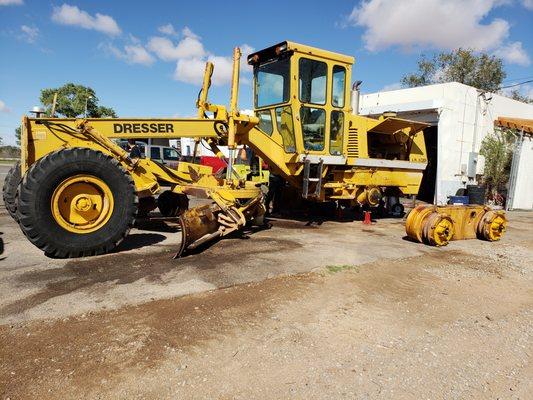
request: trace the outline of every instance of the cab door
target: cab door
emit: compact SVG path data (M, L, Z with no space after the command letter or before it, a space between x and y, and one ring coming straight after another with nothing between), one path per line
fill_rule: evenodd
M322 60L305 57L301 57L298 61L298 97L299 105L298 116L303 147L303 152L313 154L326 154L327 150L326 135L328 124L329 111L327 105L328 69L328 64Z
M347 76L346 66L324 59L302 56L298 61L298 99L299 107L298 114L300 134L302 142L303 152L311 156L310 158L318 158L323 159L325 163L340 164L345 163L344 152L344 140L346 128L345 124L347 105L347 88L346 84Z

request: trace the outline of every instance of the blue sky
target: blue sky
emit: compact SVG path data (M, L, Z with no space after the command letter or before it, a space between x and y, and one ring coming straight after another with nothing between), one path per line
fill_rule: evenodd
M234 46L239 45L246 51L262 49L285 39L355 56L356 60L353 79L362 80L364 93L399 87L401 76L415 69L419 54L452 49L460 46L476 48L504 58L508 84L533 78L533 0L451 0L279 1L190 2L168 1L86 1L74 0L52 2L35 0L0 0L0 134L6 144L14 144L14 130L23 114L38 102L40 89L73 82L91 86L96 92L102 105L113 107L120 116L189 116L194 114L194 104L206 59L215 61L215 86L210 93L212 102L227 104L229 95L230 54ZM244 69L240 95L240 108L251 108L250 72ZM533 85L523 85L522 93L533 94Z

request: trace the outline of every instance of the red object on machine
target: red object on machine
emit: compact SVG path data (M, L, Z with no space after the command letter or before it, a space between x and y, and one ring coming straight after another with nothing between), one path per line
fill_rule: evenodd
M372 223L371 216L371 212L369 211L364 211L364 217L363 224L367 225L371 225Z
M215 156L201 156L200 159L200 165L211 166L214 174L215 173L226 167L226 163L222 160Z

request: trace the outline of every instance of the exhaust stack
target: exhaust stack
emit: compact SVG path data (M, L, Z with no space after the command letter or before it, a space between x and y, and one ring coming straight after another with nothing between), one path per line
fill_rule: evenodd
M355 81L352 87L351 96L351 102L352 114L355 115L359 115L359 111L360 91L360 86L362 83L362 81Z

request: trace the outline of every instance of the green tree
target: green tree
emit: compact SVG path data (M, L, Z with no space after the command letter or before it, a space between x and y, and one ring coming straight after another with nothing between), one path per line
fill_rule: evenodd
M500 128L496 128L493 133L487 135L482 142L480 150L480 154L485 157L485 169L483 179L489 193L493 194L505 194L507 190L506 186L509 180L511 166L514 146L516 140L516 136L513 130Z
M497 91L500 87L502 82L506 77L506 73L503 68L503 63L500 58L484 53L477 53L471 49L464 49L460 48L449 52L443 52L436 55L429 59L423 54L418 62L418 71L414 73L405 75L402 79L402 84L407 87L413 87L439 83L452 82L457 82L472 86L482 90L493 92Z
M16 142L17 146L20 146L21 138L21 130L20 126L16 128L15 131Z
M533 99L525 95L522 95L518 90L514 90L510 92L511 93L507 96L515 100L530 104L533 104Z
M85 112L87 109L87 116L93 118L101 118L110 117L117 118L114 109L98 105L99 100L92 88L72 83L68 83L58 88L50 88L41 90L40 100L48 115L50 115L54 98L54 94L58 93L56 108L56 114L63 117L74 118L85 116Z

